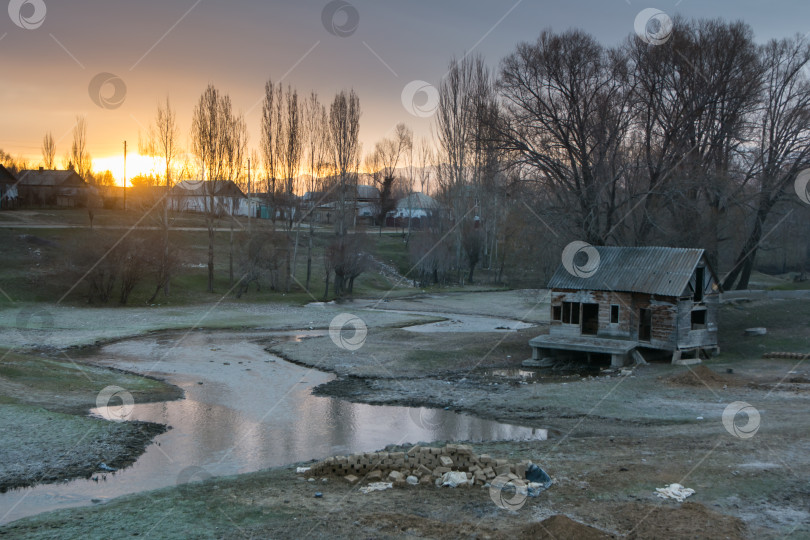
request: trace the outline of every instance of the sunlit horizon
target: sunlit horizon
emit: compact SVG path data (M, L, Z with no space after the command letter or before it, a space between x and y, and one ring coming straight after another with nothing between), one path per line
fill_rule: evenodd
M130 188L132 178L140 176L149 176L160 175L161 160L136 153L127 153L125 162L123 154L99 158L92 159L92 169L96 174L100 174L106 171L110 171L115 179L115 185L120 186L124 186L124 180L126 177L126 185Z

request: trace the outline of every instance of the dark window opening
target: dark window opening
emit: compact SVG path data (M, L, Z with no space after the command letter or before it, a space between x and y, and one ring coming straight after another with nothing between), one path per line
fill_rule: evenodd
M582 327L581 332L585 335L597 335L599 326L598 322L599 316L599 305L591 303L582 303Z
M619 322L619 306L617 305L611 305L610 312L610 323L613 324L618 324Z
M691 326L692 330L701 330L706 328L706 310L695 310L691 312Z
M697 302L702 302L704 293L705 281L705 267L699 267L696 269L695 276L694 301Z
M561 321L562 319L562 306L558 305L554 306L552 306L552 320L555 321Z
M652 325L652 313L650 308L641 308L639 314L639 341L651 341Z
M581 304L576 302L563 302L562 309L562 322L565 324L579 324L580 318L580 308Z

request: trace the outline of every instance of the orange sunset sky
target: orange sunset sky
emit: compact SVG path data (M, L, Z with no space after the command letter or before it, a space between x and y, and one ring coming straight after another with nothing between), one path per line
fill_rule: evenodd
M406 122L418 136L431 136L431 118L412 115L403 104L403 89L415 79L439 85L451 57L470 51L482 54L494 71L518 42L534 40L542 29L582 28L607 44L617 44L632 33L635 15L643 8L654 6L674 16L739 18L753 26L758 41L809 31L810 2L722 1L708 3L689 0L638 3L622 0L538 1L451 0L440 2L427 1L353 0L332 14L332 32L324 20L325 1L118 0L17 0L0 13L0 149L38 165L43 134L50 131L54 134L58 164L69 150L76 115L87 117L89 150L95 171L112 170L119 182L123 175L123 140L129 141L128 177L152 170L152 161L137 155L138 139L152 121L158 101L169 96L176 111L183 149L187 150L193 105L209 82L230 95L236 109L245 113L250 132L250 149L257 149L263 85L268 78L295 86L302 95L315 89L326 103L341 89L354 88L362 101L361 138L366 151L399 122ZM118 108L102 108L91 97L90 83L100 73L112 73L127 88ZM103 98L113 97L115 87L108 83L101 90Z

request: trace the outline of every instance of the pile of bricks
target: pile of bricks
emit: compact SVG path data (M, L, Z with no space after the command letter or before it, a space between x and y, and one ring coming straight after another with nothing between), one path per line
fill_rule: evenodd
M418 483L427 485L435 483L446 473L452 471L458 471L467 473L469 485L483 485L501 475L506 475L514 479L524 479L526 470L531 463L530 461L511 462L505 459L495 459L486 454L476 455L468 445L449 444L442 448L414 446L406 452L377 452L331 457L312 465L307 474L313 477L342 477L352 485L362 480L372 482L387 481L399 485L404 485Z

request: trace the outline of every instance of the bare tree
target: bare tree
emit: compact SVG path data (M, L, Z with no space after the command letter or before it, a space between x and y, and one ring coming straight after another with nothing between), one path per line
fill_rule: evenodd
M283 121L283 131L280 139L281 147L280 158L284 184L284 198L286 215L285 224L289 241L293 246L292 260L289 254L285 257L287 270L285 278L285 288L289 293L290 287L290 280L295 271L300 223L300 215L296 193L296 182L299 176L303 149L304 145L302 129L302 108L299 103L297 91L288 86L284 98ZM293 226L296 230L294 240L292 236Z
M265 191L268 197L268 203L271 209L271 220L275 225L276 203L276 182L281 174L281 153L283 126L282 113L283 99L281 83L277 87L269 79L265 85L265 93L262 110L261 134L260 145L264 162L265 180Z
M73 140L69 158L73 165L76 172L83 178L89 178L92 166L92 161L90 155L87 150L87 125L85 117L81 116L77 116L73 131Z
M165 103L158 103L154 124L150 128L145 141L139 141L139 152L143 154L162 159L165 167L164 190L159 201L160 213L159 225L162 231L162 250L161 267L157 274L163 282L156 284L155 292L149 302L153 302L158 292L162 289L165 296L169 296L171 274L170 270L171 262L170 252L171 248L169 236L170 224L168 212L172 186L172 178L173 164L179 152L178 144L179 132L176 120L176 115L167 96Z
M192 123L192 148L201 164L203 181L200 189L203 195L209 243L208 248L208 292L214 292L214 246L216 219L229 210L222 207L218 194L228 180L232 180L241 174L242 160L245 156L246 138L243 117L234 115L229 96L220 93L213 85L209 85L203 93L194 111ZM230 213L234 210L232 202Z
M309 231L307 242L307 264L305 288L309 292L312 270L312 257L314 233L314 218L317 205L321 202L322 196L315 194L319 192L319 179L326 166L326 158L328 150L328 125L326 109L319 101L317 93L312 92L305 103L304 112L304 131L306 142L306 156L309 173L309 179L306 190L310 195L306 216L302 216L301 219L308 219Z
M420 139L416 149L416 154L415 158L419 183L419 191L427 195L432 191L430 187L434 162L434 152L433 147L429 140L424 137Z
M628 72L625 58L607 50L582 31L571 30L560 35L544 30L535 44L523 43L504 61L499 83L506 110L506 121L496 124L502 138L502 148L511 153L517 166L524 167L531 171L531 176L555 197L559 206L571 213L585 240L593 244L604 244L614 225L617 210L624 201L617 199L624 168L622 148L630 129Z
M397 167L402 159L411 152L413 145L413 133L403 122L396 125L394 137L384 139L376 143L374 150L368 157L367 166L372 172L372 178L380 193L379 209L377 219L381 234L387 214L395 208L395 202L393 195L394 184L397 177Z
M284 99L281 123L282 128L281 135L278 139L280 152L278 156L281 174L284 182L283 187L285 202L287 209L285 224L288 231L292 230L294 219L294 209L295 183L299 175L303 148L302 125L302 114L298 99L297 91L288 86Z
M45 169L54 169L55 163L55 142L52 133L48 132L44 137L41 150L43 159L43 165Z
M457 275L460 283L463 256L468 249L480 249L481 243L464 238L468 234L475 234L475 227L469 224L480 217L480 203L482 195L479 190L482 161L480 157L482 134L484 105L489 107L494 98L490 75L481 56L468 56L460 60L452 59L448 73L439 89L439 101L436 124L436 136L438 144L437 177L440 193L449 209L452 222ZM468 264L476 265L480 258L478 253L466 253Z
M754 184L754 198L752 202L753 223L728 275L723 284L724 288L731 289L736 281L738 289L747 289L749 281L759 247L765 233L764 225L775 205L783 198L785 190L792 185L797 174L810 165L810 80L806 70L810 62L810 45L803 36L777 41L772 41L760 48L760 60L765 69L759 105L753 119L753 145L746 145L745 158L747 164L746 181Z
M330 109L329 122L330 142L332 166L339 182L338 191L338 203L336 225L336 231L339 237L343 237L347 231L347 215L349 188L354 189L359 161L360 148L359 137L359 121L361 112L359 98L352 89L348 94L344 90L336 95Z

